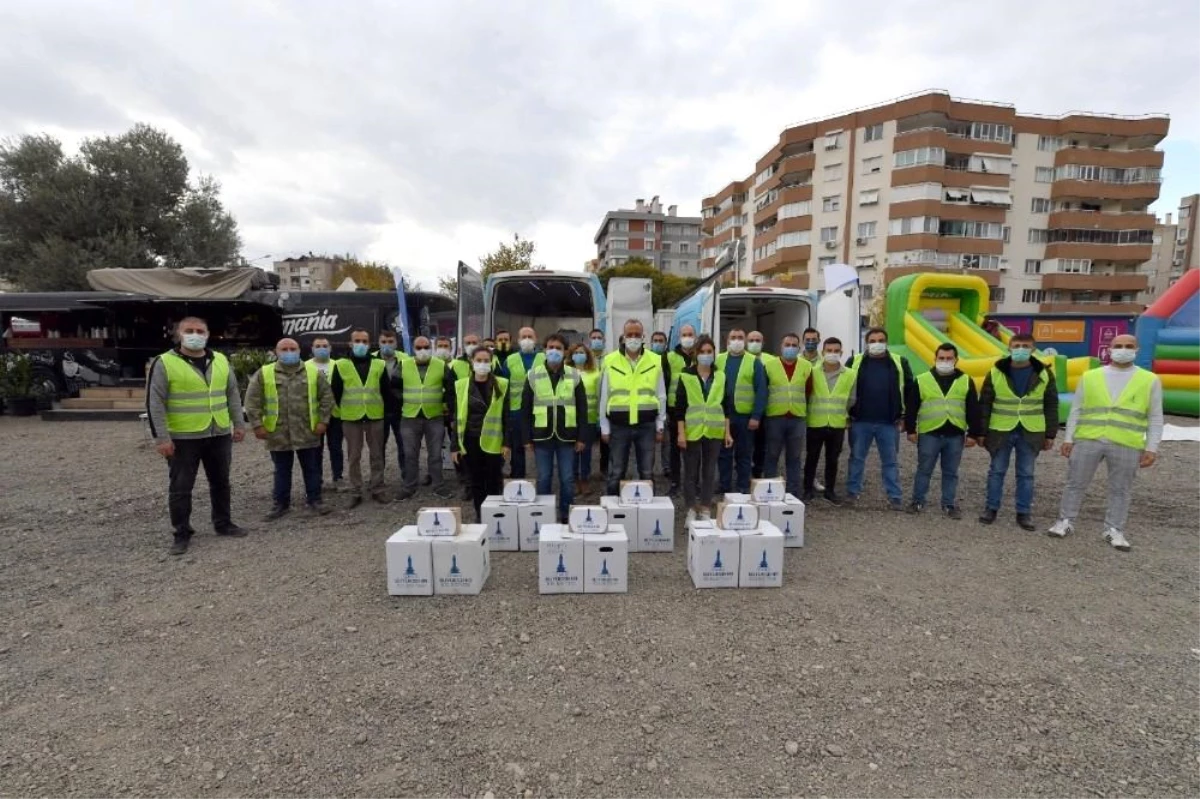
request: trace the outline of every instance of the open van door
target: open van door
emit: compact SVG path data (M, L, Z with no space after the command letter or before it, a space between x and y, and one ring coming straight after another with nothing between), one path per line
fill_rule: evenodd
M631 319L638 319L647 327L646 334L647 341L652 330L649 326L653 324L652 283L650 279L636 278L614 278L609 280L606 292L605 319L605 338L614 347L622 334L624 323Z
M817 315L814 326L819 328L824 338L835 337L843 341L843 350L847 356L858 351L861 344L860 287L856 269L845 264L831 264L823 269L825 283L824 294L818 304Z
M491 331L485 329L484 283L480 272L459 261L458 266L457 310L457 333L456 346L460 344L467 333L477 333L481 339L492 335Z

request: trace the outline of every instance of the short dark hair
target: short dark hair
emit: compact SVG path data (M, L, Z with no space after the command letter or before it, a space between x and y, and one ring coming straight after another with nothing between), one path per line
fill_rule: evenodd
M388 338L389 339L395 340L397 337L395 332L389 329L385 329L380 331L379 336L380 339Z
M840 347L844 346L841 341L842 340L832 336L825 339L823 343L822 348L827 347L831 345L836 345Z
M712 337L707 334L703 334L698 337L694 347L695 351L698 353L701 348L706 344L712 346L715 353L717 347Z
M1009 343L1028 343L1032 345L1036 343L1035 338L1030 333L1014 333L1011 337Z
M511 338L511 333L506 329L501 328L495 332L495 336L504 335L509 335Z
M814 334L820 337L820 334L818 330L812 327L808 327L802 331L802 336L807 336L811 334Z
M660 336L666 339L666 334L661 331L654 331L652 334L652 340L654 337L658 337Z
M602 336L606 335L604 331L598 328L593 328L589 333L589 339L592 333L593 334L598 333Z
M879 334L883 335L885 343L888 339L887 331L880 327L872 327L867 330L865 339L869 339L873 335Z
M789 338L794 338L800 341L800 336L793 332L789 332L782 335L781 342Z
M353 338L354 335L360 333L366 334L369 338L371 334L367 328L361 327L355 327L350 332L350 338Z
M435 339L435 345L444 342L447 344L451 344L451 339L446 336L437 336Z
M561 335L557 333L551 333L545 337L543 344L543 348L552 342L557 342L562 345L565 352L567 345L566 339Z
M937 353L946 352L950 352L957 358L959 354L957 347L953 343L947 342L943 342L938 347L935 353L935 358Z

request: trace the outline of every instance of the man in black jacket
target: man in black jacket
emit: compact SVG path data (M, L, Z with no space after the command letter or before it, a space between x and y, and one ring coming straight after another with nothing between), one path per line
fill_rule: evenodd
M872 443L876 444L880 456L883 485L888 498L889 510L903 511L902 490L899 480L898 453L906 398L912 390L913 377L907 361L889 351L887 333L881 328L871 328L867 334L867 355L856 355L847 366L856 376L855 404L850 408L850 454L846 504L854 506L863 490L865 462Z

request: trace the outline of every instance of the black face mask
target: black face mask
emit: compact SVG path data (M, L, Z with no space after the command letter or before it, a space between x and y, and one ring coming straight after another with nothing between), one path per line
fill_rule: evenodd
M804 348L806 352L815 352L818 346L818 342L814 341L804 341Z

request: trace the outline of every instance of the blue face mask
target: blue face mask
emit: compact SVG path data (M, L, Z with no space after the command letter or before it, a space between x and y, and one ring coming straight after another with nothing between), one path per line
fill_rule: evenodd
M384 344L380 346L380 352L381 356L386 357L392 357L395 353L395 345L388 344Z
M659 342L655 342L651 344L651 351L657 354L661 354L666 351L666 347L665 343Z
M573 362L577 366L584 366L587 362L587 354L582 352L575 352L572 357Z
M369 350L369 344L363 343L352 343L352 347L351 347L353 355L360 358L368 356Z
M804 349L808 352L816 352L818 345L819 341L810 341L806 340L804 343Z
M315 358L322 359L329 359L331 352L329 347L314 347L311 352Z
M1032 350L1023 348L1013 349L1011 353L1011 357L1014 362L1021 363L1028 362L1032 356Z
M545 357L548 364L557 365L562 363L565 354L560 350L554 349L545 350Z
M286 351L278 353L278 362L284 365L295 365L299 364L301 359L299 351Z
M697 355L697 363L702 366L711 367L715 359L715 355L711 353L705 353Z
M592 350L598 352L603 350L605 345L603 339L591 339L589 343Z
M782 357L787 360L792 360L796 359L799 353L798 347L794 346L786 346L782 348Z

